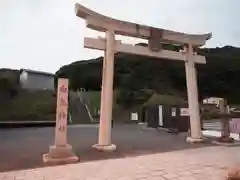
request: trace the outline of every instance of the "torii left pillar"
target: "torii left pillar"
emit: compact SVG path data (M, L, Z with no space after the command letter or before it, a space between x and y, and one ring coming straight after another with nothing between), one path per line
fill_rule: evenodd
M113 96L113 92L114 70L114 64L115 34L114 30L110 29L106 32L106 48L104 54L103 64L102 75L102 81L101 102L100 117L99 132L98 143L92 147L102 151L112 151L116 150L116 145L112 144L111 140L112 120L112 116Z
M72 163L76 162L79 160L77 156L73 153L72 148L72 146L67 143L67 127L68 107L68 79L59 78L58 81L57 103L56 116L55 138L55 145L49 147L49 153L43 155L43 159L44 163L49 164L53 164Z

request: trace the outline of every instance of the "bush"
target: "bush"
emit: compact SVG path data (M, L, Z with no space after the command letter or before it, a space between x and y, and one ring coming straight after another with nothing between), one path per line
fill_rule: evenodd
M20 120L55 120L56 104L56 97L54 97L54 93L50 91L35 91L33 92L22 90L15 99L11 101L6 104L4 102L4 104L0 102L2 107L1 106L0 116L0 120L4 121L13 120L15 121Z
M144 106L155 105L161 104L168 105L178 105L186 103L184 102L186 101L182 98L178 96L172 95L166 95L162 94L164 95L156 94L156 93L152 95L146 103L144 103Z
M153 92L150 90L146 89L138 90L120 89L117 94L116 99L117 104L121 105L126 108L133 106L139 105L147 101L151 96Z

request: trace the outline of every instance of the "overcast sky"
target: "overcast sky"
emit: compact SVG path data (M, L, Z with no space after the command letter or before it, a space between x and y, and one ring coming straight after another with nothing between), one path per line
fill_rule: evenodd
M240 15L240 0L0 0L0 68L14 68L12 69L26 68L50 72L55 72L61 66L79 60L84 60L102 55L102 52L84 49L83 46L83 36L100 36L95 32L86 29L84 21L75 16L74 7L75 3L78 2L103 14L122 20L134 22L189 33L202 33L213 32L213 38L207 44L208 47L224 46L227 45L240 46L240 25L239 21Z

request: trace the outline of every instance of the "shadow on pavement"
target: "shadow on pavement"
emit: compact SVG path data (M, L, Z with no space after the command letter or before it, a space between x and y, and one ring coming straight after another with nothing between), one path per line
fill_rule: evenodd
M185 139L187 134L183 133L177 135L155 130L146 130L141 129L136 125L117 125L112 129L113 137L113 143L117 145L117 150L114 152L100 152L90 147L97 142L98 132L97 127L73 127L69 128L68 136L69 142L73 147L74 151L79 157L81 162L114 158L120 158L150 154L163 152L176 151L193 148L199 148L211 146L213 145L209 142L202 144L188 144ZM13 129L0 129L0 172L7 171L25 169L30 169L45 166L42 162L42 154L47 153L49 146L53 144L54 132L54 128L50 127L46 127L44 128L35 128Z

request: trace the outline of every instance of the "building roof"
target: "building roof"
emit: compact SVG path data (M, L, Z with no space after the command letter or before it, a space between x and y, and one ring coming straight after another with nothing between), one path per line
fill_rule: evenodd
M34 74L38 74L48 76L54 76L54 74L47 72L39 71L28 69L20 69L20 73L24 71L30 73Z

